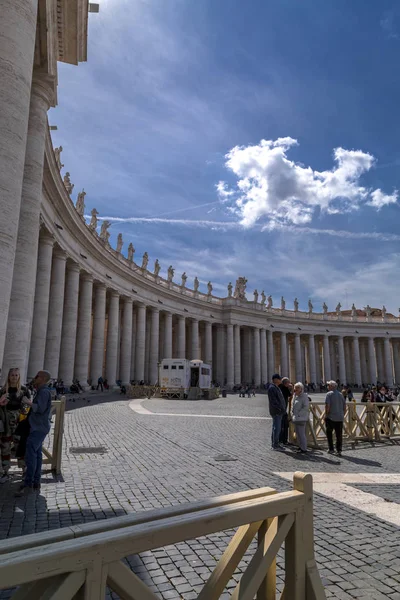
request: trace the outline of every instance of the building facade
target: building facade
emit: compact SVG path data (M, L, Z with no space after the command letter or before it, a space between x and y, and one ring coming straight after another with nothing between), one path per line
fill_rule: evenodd
M185 278L179 283L173 282L173 270L169 269L167 280L160 276L158 262L150 272L147 255L136 264L133 247L129 247L127 257L122 253L122 236L115 250L108 243L107 222L103 222L99 232L97 211L93 208L91 223L86 223L83 191L73 202L69 174L61 174L61 150L53 148L46 111L57 102L57 60L75 64L86 59L88 2L84 0L2 0L0 20L0 223L0 359L3 381L10 367L20 367L24 379L34 376L37 370L44 368L68 385L76 378L83 384L103 376L112 384L115 380L157 382L158 362L163 358L199 358L212 365L214 379L228 387L245 382L263 385L276 370L298 381L318 382L332 378L358 385L379 380L390 385L400 382L400 321L385 311L363 311L314 313L311 306L307 312L273 307L264 297L246 300L243 277L238 280L235 292L229 285L227 298L214 297L211 284L206 294L187 287Z

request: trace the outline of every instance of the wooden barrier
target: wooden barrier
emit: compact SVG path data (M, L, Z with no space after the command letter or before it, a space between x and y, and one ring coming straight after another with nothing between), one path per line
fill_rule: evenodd
M62 452L64 428L64 421L66 400L63 395L60 400L56 400L52 402L52 415L54 415L54 427L52 451L51 452L43 447L43 453L44 455L43 464L51 464L51 470L58 474L62 473L61 472Z
M143 398L147 398L149 399L156 396L160 395L160 387L155 385L154 386L148 385L127 385L127 396L132 399Z
M48 600L104 600L107 586L123 600L158 600L157 596L122 562L128 556L218 532L236 529L231 541L198 596L198 600L216 600L220 598L256 535L258 542L248 565L230 597L234 600L252 600L257 594L257 600L276 600L276 555L284 542L285 548L285 588L278 597L282 600L326 600L325 594L314 558L312 477L298 472L294 476L294 491L279 493L270 488L249 491L188 505L143 513L74 528L68 528L65 538L62 530L1 542L0 589L19 588L10 596L14 600L25 600L44 597ZM115 526L123 519L123 526Z
M379 442L390 440L400 439L400 403L396 402L384 403L360 403L348 402L343 427L343 440L354 444L360 441ZM308 442L309 446L318 448L326 443L325 408L325 402L312 402L310 405L310 420L308 424ZM290 426L290 437L291 441L295 441L294 427Z

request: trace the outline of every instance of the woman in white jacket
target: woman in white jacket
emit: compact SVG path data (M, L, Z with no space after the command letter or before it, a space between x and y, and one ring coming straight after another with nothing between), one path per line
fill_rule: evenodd
M296 436L299 446L298 452L303 453L307 452L307 445L306 426L309 419L309 400L308 396L304 391L304 387L301 382L297 382L294 386L294 392L292 410L292 418L295 428Z

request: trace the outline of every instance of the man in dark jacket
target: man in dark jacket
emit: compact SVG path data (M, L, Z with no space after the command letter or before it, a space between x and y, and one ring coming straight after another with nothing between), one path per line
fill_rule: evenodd
M285 412L282 418L282 424L279 442L284 444L284 445L288 444L289 426L288 415L288 411L290 414L290 399L293 393L292 385L288 377L283 377L281 383L279 387L281 390L285 400L286 408Z
M269 410L272 420L272 428L271 445L273 450L280 450L279 440L282 424L282 418L286 411L286 405L284 397L279 386L283 380L279 374L274 374L272 378L272 384L268 387Z

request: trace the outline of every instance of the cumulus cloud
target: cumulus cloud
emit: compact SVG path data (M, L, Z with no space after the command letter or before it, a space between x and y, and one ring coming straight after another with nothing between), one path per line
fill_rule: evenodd
M386 195L379 189L371 189L360 184L360 178L374 166L376 160L372 155L361 150L347 150L340 147L333 150L334 165L331 170L318 171L289 159L288 154L291 148L298 145L297 141L289 136L275 140L263 140L257 145L233 147L226 155L225 167L237 177L236 187L231 188L221 180L216 187L220 198L225 202L230 199L234 202L233 208L244 226L251 227L263 217L296 224L305 224L310 222L316 209L332 214L357 210L361 204L367 204L378 209L385 205L397 202L398 197L397 190L391 195Z

